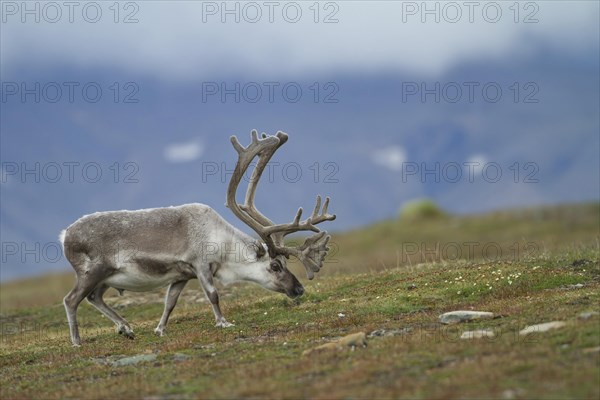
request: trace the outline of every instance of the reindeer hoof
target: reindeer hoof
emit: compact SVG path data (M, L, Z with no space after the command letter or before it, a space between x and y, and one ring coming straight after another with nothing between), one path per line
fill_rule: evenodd
M159 336L160 337L164 336L165 334L164 330L162 329L156 328L154 331L155 335Z
M135 336L131 328L124 326L120 326L118 329L118 333L123 335L128 338L133 340L135 337Z
M225 320L217 322L215 326L218 327L224 328L231 327L235 326L235 325Z

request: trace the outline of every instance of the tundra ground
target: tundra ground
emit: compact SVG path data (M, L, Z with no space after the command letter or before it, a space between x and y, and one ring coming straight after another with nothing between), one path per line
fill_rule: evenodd
M234 397L289 398L307 397L318 398L600 398L600 264L598 204L501 213L472 217L452 217L414 222L389 221L333 237L337 249L324 273L306 284L306 294L298 302L247 284L222 290L222 309L235 328L215 329L211 308L203 299L196 282L187 286L162 338L152 334L162 312L161 293L112 295L106 298L130 322L137 336L133 342L116 334L113 324L84 301L79 310L83 347L71 348L62 299L73 284L74 274L56 275L3 284L1 288L0 398L230 398ZM369 337L367 348L316 353L302 357L302 352L347 334L361 331L388 335ZM493 311L500 318L454 325L440 325L438 315L451 310ZM451 242L462 248L476 248L470 242L498 244L503 254L449 253ZM565 321L565 327L522 337L518 332L527 326L552 321ZM496 334L493 338L462 340L461 332L489 328ZM112 363L120 357L148 355L135 365Z

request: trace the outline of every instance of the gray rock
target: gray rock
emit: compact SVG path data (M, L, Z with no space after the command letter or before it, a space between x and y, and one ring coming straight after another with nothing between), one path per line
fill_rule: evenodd
M309 356L318 353L328 351L340 351L349 348L353 351L357 348L367 348L367 337L365 332L358 332L343 337L335 341L326 343L316 347L303 351L302 356Z
M183 361L187 360L191 358L190 356L182 353L176 353L172 355L172 360L175 361Z
M140 354L142 355L138 355L130 357L123 358L112 363L113 366L121 366L134 365L143 362L149 362L154 361L158 358L156 354Z
M149 362L154 361L158 358L156 354L140 354L138 355L125 357L117 356L106 357L102 358L92 359L95 363L117 367L135 365L142 362Z
M591 318L600 314L599 312L595 311L591 311L587 312L583 312L578 315L578 318L582 320L587 320Z
M588 354L600 352L600 346L595 347L587 348L586 348L581 351L585 354Z
M369 332L368 338L380 337L395 336L406 334L412 331L412 329L408 327L407 328L397 329L379 329L375 330L370 333Z
M198 344L193 346L194 349L214 349L216 347L214 343L209 344L203 345Z
M569 284L569 288L575 289L579 289L585 287L585 285L581 283L576 284L570 285Z
M528 335L532 333L537 333L546 332L553 329L558 329L564 327L566 324L566 322L560 321L554 321L550 322L539 324L528 326L523 329L518 333L521 335Z
M482 330L466 331L462 333L460 339L477 339L489 337L495 337L494 331L487 329L486 330Z
M566 286L563 286L562 289L567 290L573 290L580 289L585 287L585 285L581 283L576 283L578 284L570 284Z
M510 400L514 399L518 397L522 397L525 395L525 391L523 389L517 388L515 389L508 389L504 391L503 390L502 397L504 399Z
M495 317L495 314L490 312L474 311L454 311L445 313L439 316L439 319L442 324L454 324L462 322L466 322L476 320L491 319Z

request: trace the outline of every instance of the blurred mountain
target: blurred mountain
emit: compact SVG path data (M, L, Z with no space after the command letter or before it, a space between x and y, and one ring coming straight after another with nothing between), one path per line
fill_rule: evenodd
M59 231L84 214L102 210L147 208L197 202L209 204L231 222L247 231L224 206L225 191L236 158L228 137L235 133L246 144L252 128L272 134L281 129L290 135L290 141L273 157L272 177L265 176L258 191L257 204L262 211L277 221L291 220L298 205L311 210L316 193L332 196L331 210L339 216L326 229L344 230L395 215L403 201L428 196L449 212L470 213L515 206L598 200L599 196L599 69L597 53L565 56L542 48L526 56L511 59L467 62L434 79L424 75L398 73L313 77L288 85L288 101L281 90L287 81L275 86L273 102L269 101L267 86L249 76L235 76L214 82L170 83L108 70L36 70L35 66L24 67L17 83L79 83L72 103L65 92L57 103L8 95L3 81L0 154L2 161L1 206L2 280L65 268L68 262L52 253ZM103 89L99 102L83 101L80 88L93 81ZM229 89L240 82L240 102L230 93L223 102L218 94L208 95L206 90L218 88L224 81ZM439 101L432 92L421 98L422 82L429 91L439 82ZM290 100L299 86L303 93L297 103ZM40 171L21 175L24 168L33 169L38 162ZM262 97L252 104L257 86L262 88ZM124 103L127 95L139 102ZM469 99L468 87L473 87L473 99ZM54 96L50 85L46 97ZM475 176L470 181L469 167Z

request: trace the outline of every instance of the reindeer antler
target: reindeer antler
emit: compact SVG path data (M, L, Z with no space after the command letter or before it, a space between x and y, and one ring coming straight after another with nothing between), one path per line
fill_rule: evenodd
M315 207L310 217L301 222L301 218L303 210L299 207L293 222L285 224L275 224L256 209L254 202L257 186L264 169L277 149L288 140L288 135L280 131L274 136L268 136L263 133L262 140L258 138L257 130L252 130L251 135L252 141L247 147L243 147L235 136L231 136L231 141L238 154L238 160L227 191L227 205L237 217L256 232L265 242L269 250L269 255L273 258L281 254L287 258L291 255L299 259L306 268L308 279L313 279L314 273L319 271L329 248L326 246L331 237L318 229L315 225L325 221L332 221L337 217L327 213L330 199L327 197L321 209L321 197L317 196ZM253 172L246 194L244 205L238 205L235 197L238 186L244 174L257 155L259 160ZM284 236L297 231L312 231L317 233L306 239L303 245L296 247L288 247L284 245Z
M319 272L323 264L325 257L330 249L327 245L331 237L326 231L322 231L307 238L303 244L297 247L277 246L277 252L287 257L291 255L299 259L306 269L308 279L311 280L314 278L314 273Z

